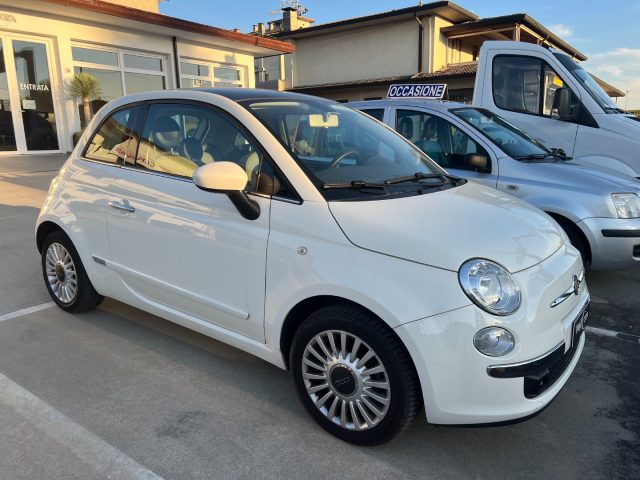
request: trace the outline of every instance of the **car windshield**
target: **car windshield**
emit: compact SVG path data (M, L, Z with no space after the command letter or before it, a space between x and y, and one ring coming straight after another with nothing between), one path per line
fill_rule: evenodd
M341 199L398 194L422 193L426 186L436 189L449 188L458 184L457 179L452 179L434 162L409 142L388 128L368 116L337 103L321 99L246 100L240 103L264 123L288 150L327 199Z
M600 86L589 73L585 70L568 56L561 53L554 53L554 55L572 75L594 99L606 113L624 113L624 111L617 106L611 98Z
M525 133L502 118L485 109L469 108L460 108L456 109L452 109L451 112L486 136L512 158L519 159L546 158L554 155L550 150L535 141Z

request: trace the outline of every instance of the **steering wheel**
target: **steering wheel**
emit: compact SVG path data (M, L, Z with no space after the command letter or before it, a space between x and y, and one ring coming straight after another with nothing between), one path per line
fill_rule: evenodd
M359 152L353 149L348 149L335 156L329 165L329 169L331 169L335 168L339 165L341 161L348 157L349 155L353 154L357 157L357 161L361 161L361 156Z

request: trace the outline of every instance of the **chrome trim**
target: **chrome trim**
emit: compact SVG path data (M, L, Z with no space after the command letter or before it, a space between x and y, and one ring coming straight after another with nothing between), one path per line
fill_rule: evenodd
M114 201L111 201L108 203L109 207L120 210L130 213L134 213L135 212L135 208L129 205L128 205Z
M561 304L573 295L579 295L580 290L580 286L584 283L585 272L584 268L581 273L577 277L574 273L573 277L573 284L568 288L559 296L551 302L550 307L553 308Z
M564 340L545 353L537 357L525 361L507 364L491 365L486 367L487 374L491 375L492 370L500 368L500 369L518 367L525 366L528 364L542 360L548 356L554 353L559 349L564 348L565 343Z
M102 258L95 255L93 255L92 258L96 263L106 266L107 265L106 260L105 260Z

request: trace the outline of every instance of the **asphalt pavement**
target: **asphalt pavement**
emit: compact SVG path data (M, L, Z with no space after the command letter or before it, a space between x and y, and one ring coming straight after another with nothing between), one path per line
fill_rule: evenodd
M422 412L408 432L387 445L366 448L349 445L325 433L308 416L296 399L290 374L245 353L161 319L112 300L106 300L97 311L71 316L51 305L42 281L32 229L50 182L63 160L62 156L41 157L0 157L0 479L105 479L316 478L527 479L640 479L640 269L620 272L588 272L587 279L593 301L586 347L573 376L549 408L533 419L511 426L472 428L437 427L426 424Z

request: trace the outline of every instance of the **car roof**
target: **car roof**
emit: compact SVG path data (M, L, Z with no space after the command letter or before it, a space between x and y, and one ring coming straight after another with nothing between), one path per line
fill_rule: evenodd
M307 100L311 98L315 99L331 101L323 98L297 93L263 89L247 88L196 88L192 89L183 89L194 91L210 93L225 97L233 101L238 102L249 100Z
M345 105L352 106L356 106L361 108L368 107L374 108L376 107L381 108L391 106L402 106L427 107L434 110L443 112L453 108L471 107L470 105L458 102L442 100L416 99L385 99L381 100L374 100L349 102Z

